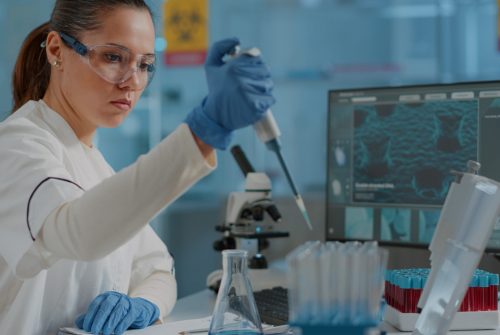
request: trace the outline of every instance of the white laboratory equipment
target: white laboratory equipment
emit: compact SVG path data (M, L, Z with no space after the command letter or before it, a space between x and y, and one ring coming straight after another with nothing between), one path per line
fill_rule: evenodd
M288 237L289 233L285 231L279 231L275 229L275 225L281 222L281 215L271 197L271 181L265 173L257 173L254 169L239 146L233 146L231 151L240 168L245 176L245 190L242 192L233 192L229 195L226 208L226 213L223 224L216 227L216 229L224 234L223 239L214 242L214 249L218 251L229 249L247 250L249 259L249 267L253 269L262 268L267 268L267 262L261 251L266 248L268 243L267 239L274 238ZM273 220L265 220L268 215Z
M431 271L430 275L418 304L421 312L417 320L413 334L418 335L431 335L446 334L467 290L474 271L478 265L494 226L498 219L500 212L500 183L477 174L480 166L478 162L468 161L468 172L454 172L456 179L451 185L442 210L438 225L429 248L431 252Z

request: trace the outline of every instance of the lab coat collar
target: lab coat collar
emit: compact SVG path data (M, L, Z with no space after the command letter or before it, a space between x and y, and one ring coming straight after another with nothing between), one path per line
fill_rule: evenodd
M39 110L41 111L43 118L51 129L56 135L66 146L71 147L77 146L86 149L93 149L86 145L81 142L77 137L74 131L64 118L58 113L52 109L41 99L36 104L40 106Z

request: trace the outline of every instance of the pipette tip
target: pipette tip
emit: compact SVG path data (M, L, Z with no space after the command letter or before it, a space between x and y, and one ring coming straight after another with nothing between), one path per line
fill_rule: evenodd
M300 195L296 195L298 196L295 196L296 202L302 214L309 229L312 231L313 229L310 218L307 211L303 200L301 196Z

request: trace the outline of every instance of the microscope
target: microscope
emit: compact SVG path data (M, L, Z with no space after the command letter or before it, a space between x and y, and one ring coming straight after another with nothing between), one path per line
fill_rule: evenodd
M266 174L256 172L239 146L232 146L231 152L244 175L246 179L244 192L232 192L229 196L227 203L225 218L222 225L216 226L216 230L224 234L223 238L214 242L213 246L216 251L222 251L226 249L242 249L248 252L250 269L267 269L267 260L261 252L269 246L268 239L275 238L288 237L290 233L282 231L276 231L274 228L275 224L281 222L281 215L271 198L271 184L270 180Z

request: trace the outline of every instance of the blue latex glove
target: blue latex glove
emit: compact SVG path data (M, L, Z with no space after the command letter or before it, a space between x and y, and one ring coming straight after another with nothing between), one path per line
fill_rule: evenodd
M128 329L142 329L154 323L159 318L159 308L154 304L142 298L131 298L124 294L112 291L108 291L97 296L91 303L86 313L78 317L75 322L77 327L93 334L122 334Z
M267 67L259 56L255 57L247 55L242 55L225 63L222 58L240 44L238 38L231 38L216 42L209 51L205 65L205 69L208 85L209 93L200 106L196 107L187 117L185 121L193 132L204 142L218 149L226 149L231 140L233 130L245 127L253 124L260 119L270 106L274 104L275 100L271 93L273 88L273 84L270 73Z

